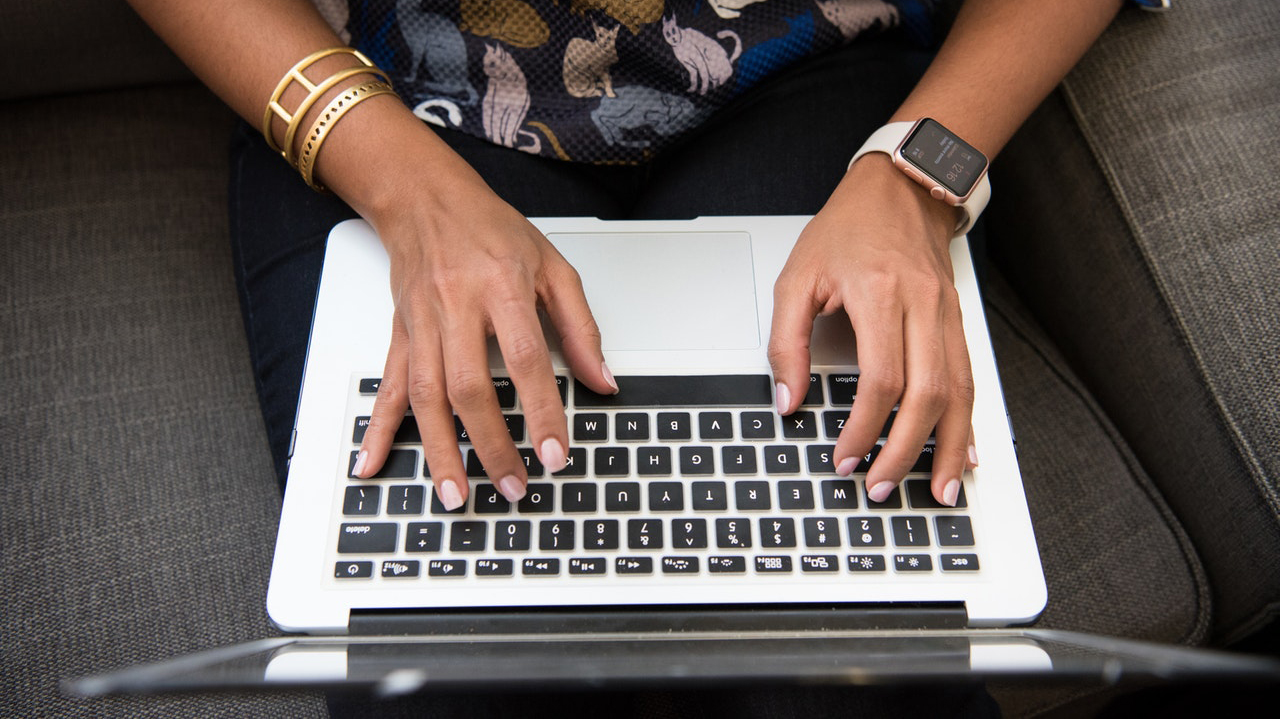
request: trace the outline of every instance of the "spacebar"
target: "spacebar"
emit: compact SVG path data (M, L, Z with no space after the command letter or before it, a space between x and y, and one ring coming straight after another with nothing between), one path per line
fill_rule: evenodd
M574 406L581 408L718 406L767 406L772 404L772 385L768 374L748 375L632 376L616 376L619 389L617 395L599 395L575 380Z

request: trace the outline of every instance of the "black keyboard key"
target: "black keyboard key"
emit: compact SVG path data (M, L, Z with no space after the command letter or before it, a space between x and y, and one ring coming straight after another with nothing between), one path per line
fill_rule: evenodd
M837 555L802 555L800 558L801 571L805 573L826 573L837 572L839 569L839 561Z
M824 509L830 510L847 509L858 509L858 484L852 480L824 480L820 483Z
M361 395L376 395L381 383L381 378L365 378L360 380L358 390Z
M750 446L724 446L722 450L722 471L726 474L757 474L756 452L755 448Z
M790 518L761 518L759 522L760 534L760 546L772 548L796 547L796 535L794 521Z
M756 412L742 412L739 416L740 425L743 439L762 440L771 440L775 438L774 414L770 412Z
M683 484L679 482L651 482L648 486L648 495L649 499L648 506L650 511L657 512L683 511L684 507Z
M882 449L881 445L873 445L870 451L859 460L852 473L866 473Z
M814 508L814 500L811 481L784 481L778 483L778 503L780 509L789 510L810 510Z
M598 501L597 497L598 491L598 485L594 483L576 482L564 484L561 489L561 510L566 513L593 512L597 511Z
M942 554L939 559L940 569L945 572L960 571L976 571L980 569L978 558L976 554Z
M628 548L633 549L663 549L663 529L661 520L647 519L633 519L628 521L627 527L628 537Z
M568 407L568 400L567 398L569 382L566 376L556 376L555 381L560 395L561 401L563 406Z
M467 572L467 561L462 559L444 560L437 559L428 561L428 577L465 577Z
M518 452L527 469L527 473L529 477L542 477L545 471L545 469L538 458L536 452L531 448L519 448Z
M927 554L896 554L894 557L894 567L896 571L903 572L923 572L932 571L932 558Z
M926 518L918 516L909 516L907 517L891 517L891 524L895 546L929 546L930 542Z
M486 478L487 474L475 450L473 449L468 449L466 454L465 467L466 473L469 478Z
M966 516L940 516L934 518L938 545L943 546L957 546L966 547L974 545L974 538L970 518Z
M478 559L475 564L475 575L478 577L504 577L513 575L514 563L513 559Z
M839 407L851 407L856 394L859 375L853 374L833 374L828 376L828 386L831 405Z
M690 447L686 446L679 448L680 468L681 473L685 475L706 475L714 473L713 450L709 447Z
M494 523L494 549L499 552L514 551L527 551L531 544L531 523L527 521L506 521Z
M902 509L901 491L896 486L887 497L881 502L873 502L866 494L866 489L864 484L863 491L863 497L866 501L866 505L868 509L879 510Z
M377 515L379 511L381 489L377 486L349 486L344 491L343 514L347 516L366 516Z
M653 559L650 557L617 557L614 561L615 573L619 575L648 575L653 573Z
M572 551L575 546L575 522L568 520L544 520L539 523L539 549L545 551Z
M624 447L597 447L594 453L594 467L596 476L626 476L629 472L629 450Z
M388 578L415 578L420 576L420 564L418 560L387 560L382 562L381 567L381 576Z
M757 556L755 559L755 568L757 573L791 573L793 570L792 559L788 556Z
M405 552L438 552L442 548L443 522L410 522L407 527L405 545Z
M487 523L480 521L456 521L450 527L450 550L454 552L478 552L485 550L487 534Z
M708 565L710 573L729 573L740 574L746 572L746 562L744 557L740 556L712 556L708 558Z
M466 501L457 508L453 510L446 510L437 492L433 488L430 506L430 510L432 515L463 514L466 510ZM485 485L477 485L476 489Z
M605 520L587 520L583 522L583 531L584 537L583 546L584 550L606 550L617 549L619 545L619 538L618 521L610 518Z
M672 470L671 447L639 447L636 452L637 474L644 476L671 476Z
M573 416L573 437L575 442L599 442L608 440L608 420L607 415L600 413L580 413Z
M885 547L885 537L882 519L878 517L850 517L848 521L848 528L849 546L854 547Z
M699 558L696 556L664 556L661 562L662 570L664 574L698 574L700 570L699 563Z
M739 511L764 510L771 509L769 483L762 481L743 481L735 483L735 492L736 506Z
M752 533L750 521L743 518L719 518L715 520L717 547L724 549L750 548L752 544Z
M517 506L519 514L531 514L535 513L542 514L554 512L555 485L547 483L531 483L526 486L526 494L519 502Z
M849 416L848 412L836 411L827 411L822 414L824 434L825 438L831 440L837 440L839 437Z
M585 448L570 448L566 456L566 463L565 468L558 472L553 473L552 477L561 478L568 478L585 477L587 470L587 457Z
M423 513L425 498L425 487L418 485L399 485L388 488L387 513L391 515L419 515Z
M640 508L640 499L641 493L639 483L631 482L611 482L605 484L605 509L609 512L638 512Z
M632 407L636 408L682 406L769 406L773 400L773 385L768 375L653 376L615 376L620 391L613 395L599 395L575 380L575 406L589 408Z
M801 411L782 418L782 432L785 439L817 439L817 418L814 412Z
M496 394L499 407L504 410L509 410L514 409L516 401L516 389L513 382L508 378L496 377L491 379Z
M883 555L848 555L847 560L848 569L852 572L881 572L885 571L886 567Z
M417 468L418 454L417 450L398 450L394 449L389 451L387 458L382 467L374 476L365 479L378 479L399 478L410 479L415 476ZM348 477L352 479L359 479L354 474L354 468L359 452L353 449L350 453L348 472Z
M661 412L656 415L658 440L688 440L692 438L690 413L681 412Z
M708 539L706 521L698 517L693 519L675 519L671 520L672 530L672 547L678 550L707 548Z
M691 484L691 504L693 509L699 511L722 511L727 509L728 504L727 499L728 494L725 482L711 481L698 481Z
M649 415L644 413L620 413L615 416L615 440L620 441L646 441L650 440Z
M803 520L805 543L806 547L836 547L840 546L839 522L836 518L824 517L808 517Z
M816 374L811 374L809 386L801 405L803 407L820 407L824 404L821 378Z
M812 474L835 474L835 468L833 456L835 445L808 445L806 449L808 472Z
M392 440L394 444L421 444L421 436L415 419L410 415L402 420L395 433ZM352 438L354 445L362 442L370 421L370 416L358 416L355 421Z
M525 558L522 563L522 573L526 576L558 576L560 572L560 560L557 558Z
M337 562L335 565L335 570L334 577L340 579L353 579L368 578L372 577L373 569L373 563L368 561L359 561L355 562Z
M919 473L928 474L932 473L933 463L933 459L936 447L930 443L924 446L920 455L910 471L912 473Z
M733 440L733 432L732 415L727 412L701 412L699 416L699 434L702 441L721 440Z
M513 442L520 443L524 441L525 435L525 418L521 415L504 415L504 416L510 436Z
M569 560L569 575L602 575L606 573L606 560L602 557L594 557L592 558L573 558Z
M386 553L395 551L398 528L396 523L344 523L340 526L338 547L337 551L341 554Z
M790 445L772 445L764 447L764 461L766 474L796 474L801 471L798 446Z
M510 512L511 508L510 502L498 491L497 487L489 483L479 483L472 490L474 510L476 514L506 514Z
M924 479L909 479L904 482L906 490L909 506L914 509L943 509L947 510L967 507L963 483L960 486L955 507L949 507L937 501L933 496L931 489L931 481Z

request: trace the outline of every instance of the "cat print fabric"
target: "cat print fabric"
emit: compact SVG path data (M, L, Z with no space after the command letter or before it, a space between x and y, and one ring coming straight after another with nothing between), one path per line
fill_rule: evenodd
M933 44L933 20L941 0L313 0L336 31L390 74L398 92L419 119L438 127L456 129L502 146L563 160L599 163L633 163L645 161L696 126L730 100L784 68L803 59L879 33L900 31L923 45Z

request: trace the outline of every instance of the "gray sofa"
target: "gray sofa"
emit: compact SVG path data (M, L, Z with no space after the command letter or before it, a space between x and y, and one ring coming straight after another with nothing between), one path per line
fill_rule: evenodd
M0 714L121 716L326 715L320 694L181 696L81 701L60 695L57 680L270 634L263 603L279 502L251 379L226 238L226 147L233 116L191 77L119 0L19 0L0 7L0 386L3 570L0 574ZM1270 0L1241 0L1217 11L1204 1L1184 0L1164 17L1126 11L995 163L986 286L991 325L1021 457L1031 467L1026 486L1049 582L1050 602L1038 625L1170 642L1273 651L1280 607L1280 355L1280 178L1271 149L1280 118L1280 6ZM992 687L1008 715L1094 712L1112 697L1106 692L1024 685Z

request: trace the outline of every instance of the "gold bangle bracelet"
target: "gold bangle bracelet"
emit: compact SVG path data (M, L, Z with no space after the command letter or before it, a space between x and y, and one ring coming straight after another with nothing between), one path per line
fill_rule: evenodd
M297 156L294 147L294 141L304 119L316 102L327 92L345 80L361 74L370 74L380 78L382 82L390 85L389 77L382 70L375 67L353 67L337 72L316 86L298 107L292 116L285 134L283 155L288 162L296 167L297 163Z
M325 188L314 181L313 176L315 164L322 146L328 134L343 116L358 104L373 97L386 94L396 95L390 84L380 81L373 81L364 83L348 89L328 106L313 123L299 155L298 170L308 186L317 191L324 192Z
M295 64L281 79L270 96L265 110L261 129L268 145L274 151L283 153L282 149L273 139L271 129L273 115L281 118L288 125L292 120L292 115L286 110L279 103L288 86L293 82L299 82L310 94L316 87L302 73L312 65L324 58L339 54L347 54L352 56L362 64L371 68L375 67L374 63L357 50L349 47L332 47L312 53Z

